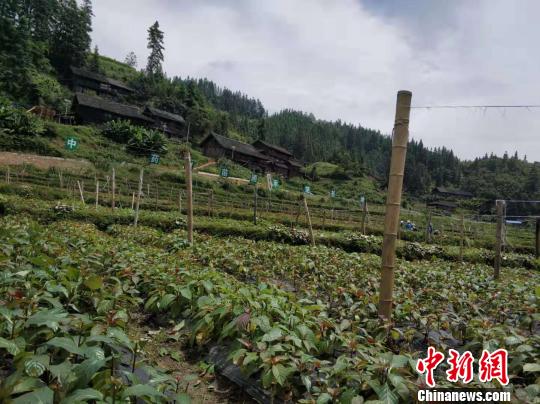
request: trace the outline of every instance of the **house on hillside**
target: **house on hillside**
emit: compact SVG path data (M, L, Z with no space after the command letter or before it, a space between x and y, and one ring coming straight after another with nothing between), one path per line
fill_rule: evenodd
M75 92L83 92L92 91L101 96L125 96L134 93L134 90L126 84L120 81L109 78L101 74L84 69L71 66L70 69L69 87Z
M457 204L453 202L445 201L433 201L427 203L427 206L435 209L450 213L456 210L457 206Z
M182 116L159 109L148 106L146 106L143 112L144 115L148 117L154 121L153 127L157 130L162 131L171 137L183 137L184 135L185 120Z
M272 161L273 166L275 171L280 173L286 177L291 177L300 175L303 166L299 161L295 160L293 154L286 149L282 147L268 143L262 140L256 140L252 145L262 154L269 157Z
M446 198L463 199L468 199L473 197L473 194L469 192L460 190L451 190L445 187L440 186L435 188L434 188L432 192L432 195Z
M118 119L128 120L133 124L150 127L154 126L154 120L142 114L137 107L112 101L108 99L97 97L82 93L77 93L72 104L72 110L78 123L90 123L99 124Z
M200 144L204 155L217 159L221 158L225 158L247 167L255 171L264 172L270 170L270 166L271 160L266 156L259 152L256 148L249 144L238 141L212 132L203 139Z

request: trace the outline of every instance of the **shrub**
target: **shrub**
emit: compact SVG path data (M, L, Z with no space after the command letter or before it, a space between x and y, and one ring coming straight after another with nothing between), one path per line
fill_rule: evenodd
M131 153L137 155L148 155L152 153L164 153L167 151L165 138L162 133L154 130L145 128L131 124L129 121L121 120L107 122L104 127L102 133L104 136L118 143L127 144L126 149Z
M123 120L114 120L106 123L103 129L102 134L106 137L116 142L125 144L133 137L135 132L141 128L131 125L129 121Z
M63 111L69 108L71 95L69 91L64 87L53 77L47 74L36 72L38 71L31 71L30 76L31 81L36 98L39 104L44 104L52 107L58 110Z
M40 135L45 132L45 128L41 120L33 115L15 107L5 98L0 98L0 127L4 133L12 135L33 136Z

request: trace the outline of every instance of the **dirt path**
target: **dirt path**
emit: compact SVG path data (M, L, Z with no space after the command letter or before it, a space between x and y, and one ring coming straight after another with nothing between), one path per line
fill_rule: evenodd
M32 154L8 152L0 152L0 165L31 165L39 169L46 170L52 167L70 170L81 170L92 169L94 168L93 164L86 160L78 159L71 159L47 156L43 156Z

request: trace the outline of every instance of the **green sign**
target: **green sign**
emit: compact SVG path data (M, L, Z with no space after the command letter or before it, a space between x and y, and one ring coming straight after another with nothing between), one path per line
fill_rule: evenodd
M221 177L225 177L225 178L229 176L229 169L226 167L221 167L220 170L220 175Z
M65 148L72 151L76 149L78 146L78 140L74 137L68 137L65 142Z
M273 179L272 182L272 189L279 189L279 180L277 179Z
M360 204L363 208L365 202L365 198L366 197L362 196L360 198Z
M152 164L159 164L160 158L161 157L157 154L153 153L154 154L151 154L149 158L149 162Z
M335 198L336 196L336 192L333 188L330 193L331 198Z
M251 174L250 183L252 184L256 184L258 180L258 175L254 173Z
M310 185L304 185L303 188L303 192L307 194L311 194L311 190Z

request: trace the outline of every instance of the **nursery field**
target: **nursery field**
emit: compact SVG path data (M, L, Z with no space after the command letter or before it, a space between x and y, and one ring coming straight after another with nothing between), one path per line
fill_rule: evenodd
M138 228L130 225L132 213L120 210L108 216L109 209L78 206L73 211L55 212L53 203L3 195L0 225L0 294L1 298L0 343L0 402L109 402L140 399L146 402L235 402L254 399L260 402L411 402L423 383L415 370L416 359L423 356L428 344L444 352L449 348L470 351L478 358L483 349L507 348L509 356L510 389L516 402L538 402L540 392L539 273L533 258L518 253L504 269L499 282L493 282L493 267L480 259L482 252L466 252L470 261L460 264L445 248L406 241L400 246L393 323L385 324L377 316L380 263L378 237L318 231L317 247L310 246L305 231L263 221L258 226L237 220L211 217L199 218L193 246L187 245L182 215L169 213L142 212ZM445 366L441 365L436 371L437 386L451 386L444 378ZM221 393L214 378L237 390L233 396ZM227 358L242 371L231 375L224 362ZM467 386L496 387L497 382L481 383L476 379Z

